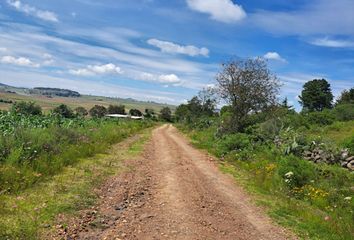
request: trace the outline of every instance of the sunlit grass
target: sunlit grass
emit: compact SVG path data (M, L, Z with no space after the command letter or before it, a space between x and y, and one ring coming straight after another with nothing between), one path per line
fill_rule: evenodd
M150 130L145 130L145 132L128 144L120 144L114 145L106 154L99 154L89 158L80 159L76 165L65 167L63 171L48 181L41 182L41 183L16 195L0 195L0 239L39 239L41 235L44 231L50 231L56 223L52 222L59 213L74 214L80 209L86 208L91 205L96 201L97 196L93 193L93 189L104 181L109 176L124 171L121 163L124 160L135 156L141 152L144 144L150 135Z

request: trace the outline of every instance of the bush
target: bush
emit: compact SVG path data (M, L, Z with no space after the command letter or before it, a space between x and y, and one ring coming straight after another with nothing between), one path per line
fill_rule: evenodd
M35 104L34 102L28 102L20 101L22 102L18 102L14 103L11 109L11 112L18 114L31 115L40 115L42 114L42 110L40 106Z
M107 114L107 110L104 106L98 105L96 105L90 109L89 112L90 116L95 118L99 118L103 117Z
M129 112L130 115L133 116L142 116L143 115L141 111L137 109L130 109Z
M340 104L342 105L337 105L334 110L334 114L335 114L337 120L342 121L347 121L354 120L354 104Z
M238 133L234 134L226 135L217 143L217 150L219 154L217 155L224 155L232 151L242 150L249 147L251 143L251 141L248 135L243 133Z
M335 114L330 110L326 109L320 112L311 112L306 114L305 117L310 124L314 125L318 124L319 125L328 125L332 124L335 120Z
M354 137L353 135L350 139L346 140L344 144L343 144L345 148L348 148L351 154L354 154Z
M88 111L83 107L77 107L76 109L75 107L75 112L77 116L83 117L88 115Z
M295 187L299 188L304 186L312 181L316 180L317 176L317 172L314 166L311 162L297 158L296 156L289 156L285 157L282 157L279 161L279 167L278 171L279 175L283 178L286 183L291 189Z
M124 114L122 115L126 114L125 111L125 106L123 105L109 105L108 109L108 113L111 114Z
M53 109L53 114L57 115L64 118L71 118L75 117L74 113L73 112L67 105L63 104L62 104L57 107Z

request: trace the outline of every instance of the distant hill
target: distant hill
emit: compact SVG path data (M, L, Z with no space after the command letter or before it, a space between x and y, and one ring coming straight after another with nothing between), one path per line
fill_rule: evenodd
M28 91L32 94L38 94L47 96L51 96L68 97L78 97L82 96L78 92L66 89L52 88L36 87Z
M168 104L159 103L151 101L142 101L130 98L109 97L88 95L83 95L78 92L66 89L42 87L29 88L19 87L15 87L0 83L0 110L8 110L12 103L19 101L33 101L40 105L46 112L61 104L65 104L74 109L79 106L89 109L95 105L102 105L106 107L110 105L121 104L125 105L127 110L135 108L145 112L145 109L152 109L158 112L164 107L170 107L173 112L175 110L175 106Z

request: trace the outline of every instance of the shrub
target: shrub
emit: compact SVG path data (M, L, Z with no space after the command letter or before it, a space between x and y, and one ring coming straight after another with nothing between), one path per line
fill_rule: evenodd
M75 107L75 112L77 116L83 117L88 115L88 111L83 107L77 107L76 109Z
M333 112L327 109L324 110L320 112L311 112L306 114L305 117L310 124L314 125L318 124L319 125L328 125L332 124L335 120L335 116Z
M291 189L295 187L302 187L309 183L317 178L317 173L313 163L297 158L299 157L293 156L288 156L286 157L282 157L279 161L278 166L278 171L279 175L283 177L283 178L286 183Z
M31 115L40 115L42 114L42 110L40 106L35 104L34 102L28 102L20 101L22 102L18 102L14 103L11 109L11 112L18 114Z
M108 113L111 114L124 114L122 115L126 114L125 111L125 106L123 105L109 105L108 109Z
M57 115L64 118L71 118L75 117L74 113L73 112L67 105L63 104L62 104L57 107L53 109L53 114Z
M249 137L247 134L241 133L237 133L233 134L225 135L222 139L221 138L217 144L217 150L219 154L217 155L223 155L232 151L239 150L241 150L249 147L251 142Z
M130 115L133 116L142 116L143 115L141 111L137 109L130 109L129 112Z
M340 104L342 105L337 105L334 110L334 114L335 114L337 120L342 121L347 121L354 120L354 104Z
M99 118L104 117L107 113L107 109L103 106L100 105L96 105L90 109L89 112L90 116L91 116L95 118Z

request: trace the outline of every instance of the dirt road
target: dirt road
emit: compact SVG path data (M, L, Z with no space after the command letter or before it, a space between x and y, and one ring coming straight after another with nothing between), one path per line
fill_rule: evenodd
M215 162L206 154L192 147L184 137L172 125L165 125L154 130L151 142L147 144L142 157L128 162L134 169L111 179L100 191L101 200L98 206L92 209L84 211L81 218L73 221L65 232L68 239L202 239L273 239L294 239L289 233L280 227L273 224L260 209L251 204L250 200L243 190L234 183L231 177L220 173Z

